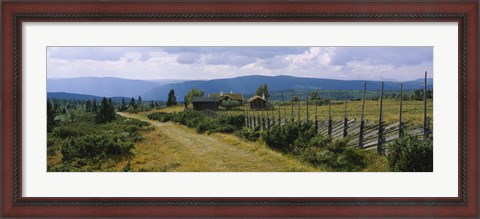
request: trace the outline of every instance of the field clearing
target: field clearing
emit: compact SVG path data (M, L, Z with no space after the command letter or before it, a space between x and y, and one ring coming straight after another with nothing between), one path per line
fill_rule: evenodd
M146 119L145 115L154 111L146 113L133 114L123 113L118 113L119 115L130 118L134 118L149 122L154 126L154 130L147 133L143 134L144 140L136 144L133 150L134 155L130 162L132 171L139 171L156 172L160 171L177 172L235 172L239 171L246 172L274 172L297 171L325 171L324 169L316 168L310 165L271 149L264 144L259 142L247 142L235 136L227 134L215 133L209 135L205 134L199 134L193 129L180 125L169 122L167 123L162 123ZM177 106L167 110L171 111L183 110L183 106ZM118 164L118 168L126 165L127 161Z
M402 110L404 123L414 125L423 125L423 101L411 100L404 100ZM400 100L384 99L383 102L383 120L387 123L394 123L399 121L400 107ZM380 102L377 100L365 100L365 108L364 117L366 121L374 122L378 122L379 116ZM353 119L360 120L361 116L362 102L361 100L358 101L347 101L347 115L349 119ZM268 111L268 113L271 118L273 112L276 118L278 118L279 113L282 118L291 118L292 114L292 104L287 104L284 106L275 105L273 110ZM345 111L345 102L339 102L331 105L331 112L332 120L336 121L343 120ZM319 121L323 121L328 120L329 107L328 105L318 106L317 117ZM307 120L307 104L304 102L300 102L300 120ZM315 120L315 103L309 103L308 108L308 120ZM427 99L427 117L433 118L433 103L432 99ZM247 110L251 115L260 116L267 116L267 111L263 110ZM219 110L219 113L227 114L232 113L236 114L243 113L241 108L237 108L236 111ZM296 122L298 119L298 102L295 102L293 108L293 114ZM433 125L433 119L429 122ZM280 112L279 112L278 107L280 107ZM247 109L248 105L244 107Z

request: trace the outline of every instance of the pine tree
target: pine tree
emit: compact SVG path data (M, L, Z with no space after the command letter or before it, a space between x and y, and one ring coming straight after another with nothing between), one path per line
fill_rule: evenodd
M270 95L268 89L268 88L267 84L263 84L258 87L256 91L256 95L261 96L261 97L264 96L266 100L267 99L271 96Z
M54 116L55 118L55 110L51 101L49 100L51 99L47 99L47 132L51 132L55 123Z
M192 103L193 97L203 97L205 92L202 90L197 89L193 88L191 88L185 97L185 100L183 100L189 103Z
M137 105L136 107L135 99L132 97L130 101L129 105L135 109L136 109Z
M108 123L109 122L115 119L115 108L113 102L111 98L109 98L108 101L107 119Z
M121 104L119 108L119 111L122 112L127 110L127 108L126 103L124 98L122 98Z
M96 112L98 108L96 102L95 98L93 101L92 111Z
M100 107L98 111L96 111L96 122L99 123L106 123L110 122L115 119L115 110L111 99L106 100L108 99L104 97L103 98L101 102Z
M138 98L138 100L137 104L138 108L141 108L142 104L141 106L142 102L142 99L140 95Z
M175 93L173 89L172 88L169 92L167 101L166 105L169 106L173 106L177 104L176 99Z
M92 105L89 99L88 101L87 99L86 104L86 112L90 112L92 109L91 110L92 106Z

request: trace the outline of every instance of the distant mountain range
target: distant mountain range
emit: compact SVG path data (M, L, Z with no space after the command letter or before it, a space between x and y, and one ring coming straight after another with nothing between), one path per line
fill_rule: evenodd
M342 80L311 78L305 78L289 76L262 76L255 75L232 78L202 81L198 80L192 81L188 81L166 84L147 81L123 79L117 78L91 78L51 79L47 80L47 90L49 93L54 92L60 92L91 95L99 97L101 96L112 97L124 97L128 98L141 96L145 100L166 100L170 89L174 90L178 100L182 101L187 92L193 87L205 91L206 96L210 93L237 93L250 94L254 93L259 85L264 84L268 85L269 91L273 92L283 90L308 90L312 89L333 90L363 90L364 81L356 80ZM404 90L423 88L424 79L420 79L412 81L404 82ZM384 88L386 91L399 90L400 86L400 82L384 82ZM380 81L367 81L367 90L380 90ZM433 80L430 77L427 88L431 89Z
M61 92L47 92L47 98L54 99L62 99L81 100L91 100L95 99L98 103L99 102L103 99L103 96L86 95L82 94L71 93ZM126 102L130 101L130 98L132 97L121 97L115 96L117 97L107 97L111 99L112 99L113 102L121 102L122 99L125 99Z
M47 92L61 92L101 96L111 97L115 96L136 97L146 92L159 86L163 86L155 82L144 81L140 80L135 80L107 77L83 77L79 78L57 79L47 79Z

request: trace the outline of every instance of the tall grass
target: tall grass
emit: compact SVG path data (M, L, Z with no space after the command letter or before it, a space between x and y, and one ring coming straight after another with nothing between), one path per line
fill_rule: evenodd
M412 125L419 125L423 124L423 101L413 100L404 100L402 109L403 117L403 122ZM387 123L394 123L399 121L400 107L400 101L393 99L385 99L383 102L383 120ZM269 117L273 114L277 119L280 114L281 117L290 119L292 115L292 106L290 102L288 102L284 105L280 102L272 102L273 108L268 111ZM378 100L365 100L364 119L371 121L378 121L379 115L380 104ZM350 99L347 103L347 114L348 118L361 119L362 101L360 100L351 101ZM345 113L345 101L337 101L332 103L331 108L331 115L333 120L343 120ZM249 110L247 105L243 108L237 108L231 111L219 111L220 114L241 114L246 113L242 110L247 110L249 115L260 116L267 116L267 110ZM328 120L329 112L329 106L327 105L319 105L317 109L317 118L319 121ZM306 102L300 102L300 120L307 120L307 106ZM315 103L309 101L308 110L308 120L315 120ZM432 99L427 99L427 117L433 118L433 104ZM296 121L298 118L298 102L294 102L293 107L293 117Z

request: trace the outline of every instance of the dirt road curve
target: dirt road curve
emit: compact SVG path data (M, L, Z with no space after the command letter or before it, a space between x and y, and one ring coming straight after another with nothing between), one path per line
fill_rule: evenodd
M269 149L263 144L250 142L246 142L234 136L225 134L197 134L196 131L187 127L169 122L163 123L147 119L143 116L135 114L123 113L117 113L124 117L137 119L151 123L155 128L153 131L143 134L145 140L136 145L135 150L135 156L132 161L132 167L137 171L181 171L192 172L196 171L207 172L215 172L219 171L234 172L242 171L249 172L257 171L264 172L291 171L316 171L311 167L306 165L296 160Z

